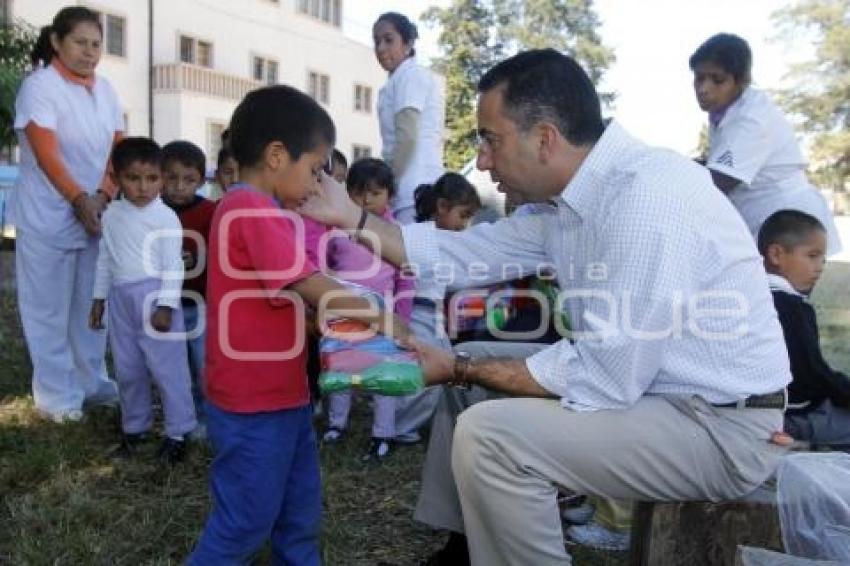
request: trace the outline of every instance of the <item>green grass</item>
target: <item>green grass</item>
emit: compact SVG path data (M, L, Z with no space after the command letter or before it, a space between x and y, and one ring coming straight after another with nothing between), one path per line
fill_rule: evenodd
M167 471L154 463L155 443L145 446L135 460L115 462L106 455L117 442L119 431L117 413L103 409L89 412L83 422L58 426L40 419L33 409L29 383L31 370L11 290L0 290L0 504L0 564L21 565L122 564L181 564L198 536L209 508L206 474L211 455L204 447L194 445L186 462ZM365 403L354 403L351 434L345 443L321 449L325 508L322 550L326 565L414 565L443 544L444 536L412 521L424 451L423 446L399 447L387 464L377 466L359 462L367 441L368 411ZM825 352L840 369L850 369L850 334L844 327L830 327ZM596 553L575 547L575 565L617 566L625 564L625 556L615 553ZM267 550L256 561L268 563Z

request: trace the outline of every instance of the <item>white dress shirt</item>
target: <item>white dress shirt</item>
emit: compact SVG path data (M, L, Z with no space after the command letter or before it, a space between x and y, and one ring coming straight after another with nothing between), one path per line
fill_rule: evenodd
M526 360L530 373L543 387L562 398L563 405L579 410L624 408L648 394L698 395L713 403L725 403L782 389L791 379L787 353L760 256L744 223L721 192L714 187L707 170L673 152L647 146L627 134L616 122L612 122L561 194L546 209L457 232L438 231L431 222L401 227L407 255L418 266L422 277L452 274L451 286L462 288L482 285L534 272L541 267L554 267L574 333Z
M153 278L162 280L161 288L156 301L156 305L177 308L180 304L184 272L182 257L182 226L176 214L158 198L141 208L123 199L113 201L104 212L102 220L102 237L100 243L93 298L100 299L107 298L110 287L114 284L129 283Z

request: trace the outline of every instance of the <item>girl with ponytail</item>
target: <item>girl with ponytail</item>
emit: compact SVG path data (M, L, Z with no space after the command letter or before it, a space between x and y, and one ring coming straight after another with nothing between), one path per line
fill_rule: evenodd
M459 174L450 172L443 174L433 185L423 184L418 187L414 194L415 203L416 221L420 222L434 220L437 228L446 230L461 231L468 227L472 218L481 207L481 201L473 185L464 177Z

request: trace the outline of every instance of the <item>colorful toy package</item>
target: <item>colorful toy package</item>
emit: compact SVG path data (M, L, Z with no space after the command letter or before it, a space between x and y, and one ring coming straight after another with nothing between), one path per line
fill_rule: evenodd
M414 393L423 387L423 377L416 353L399 348L392 339L380 334L371 333L367 324L344 318L327 322L327 329L319 344L322 369L319 378L319 385L323 395L351 388L357 388L368 392L392 396L402 396ZM361 287L348 285L363 295L367 293L383 306L380 296Z

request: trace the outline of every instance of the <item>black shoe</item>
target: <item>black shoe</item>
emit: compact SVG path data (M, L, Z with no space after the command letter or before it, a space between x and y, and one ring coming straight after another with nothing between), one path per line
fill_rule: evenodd
M111 458L117 458L124 459L132 457L136 452L141 444L145 443L149 438L148 433L124 433L122 437L121 443L107 454Z
M385 460L391 454L391 441L388 439L373 437L370 441L369 447L367 453L362 457L362 461L366 462L374 460L380 462Z
M424 566L470 566L470 561L467 542L467 538L462 534L454 532L450 532L449 538L445 546L440 550L433 554L425 561Z
M178 440L167 436L161 445L157 453L157 457L161 463L168 465L173 465L181 461L185 458L186 448L186 444L185 440Z

